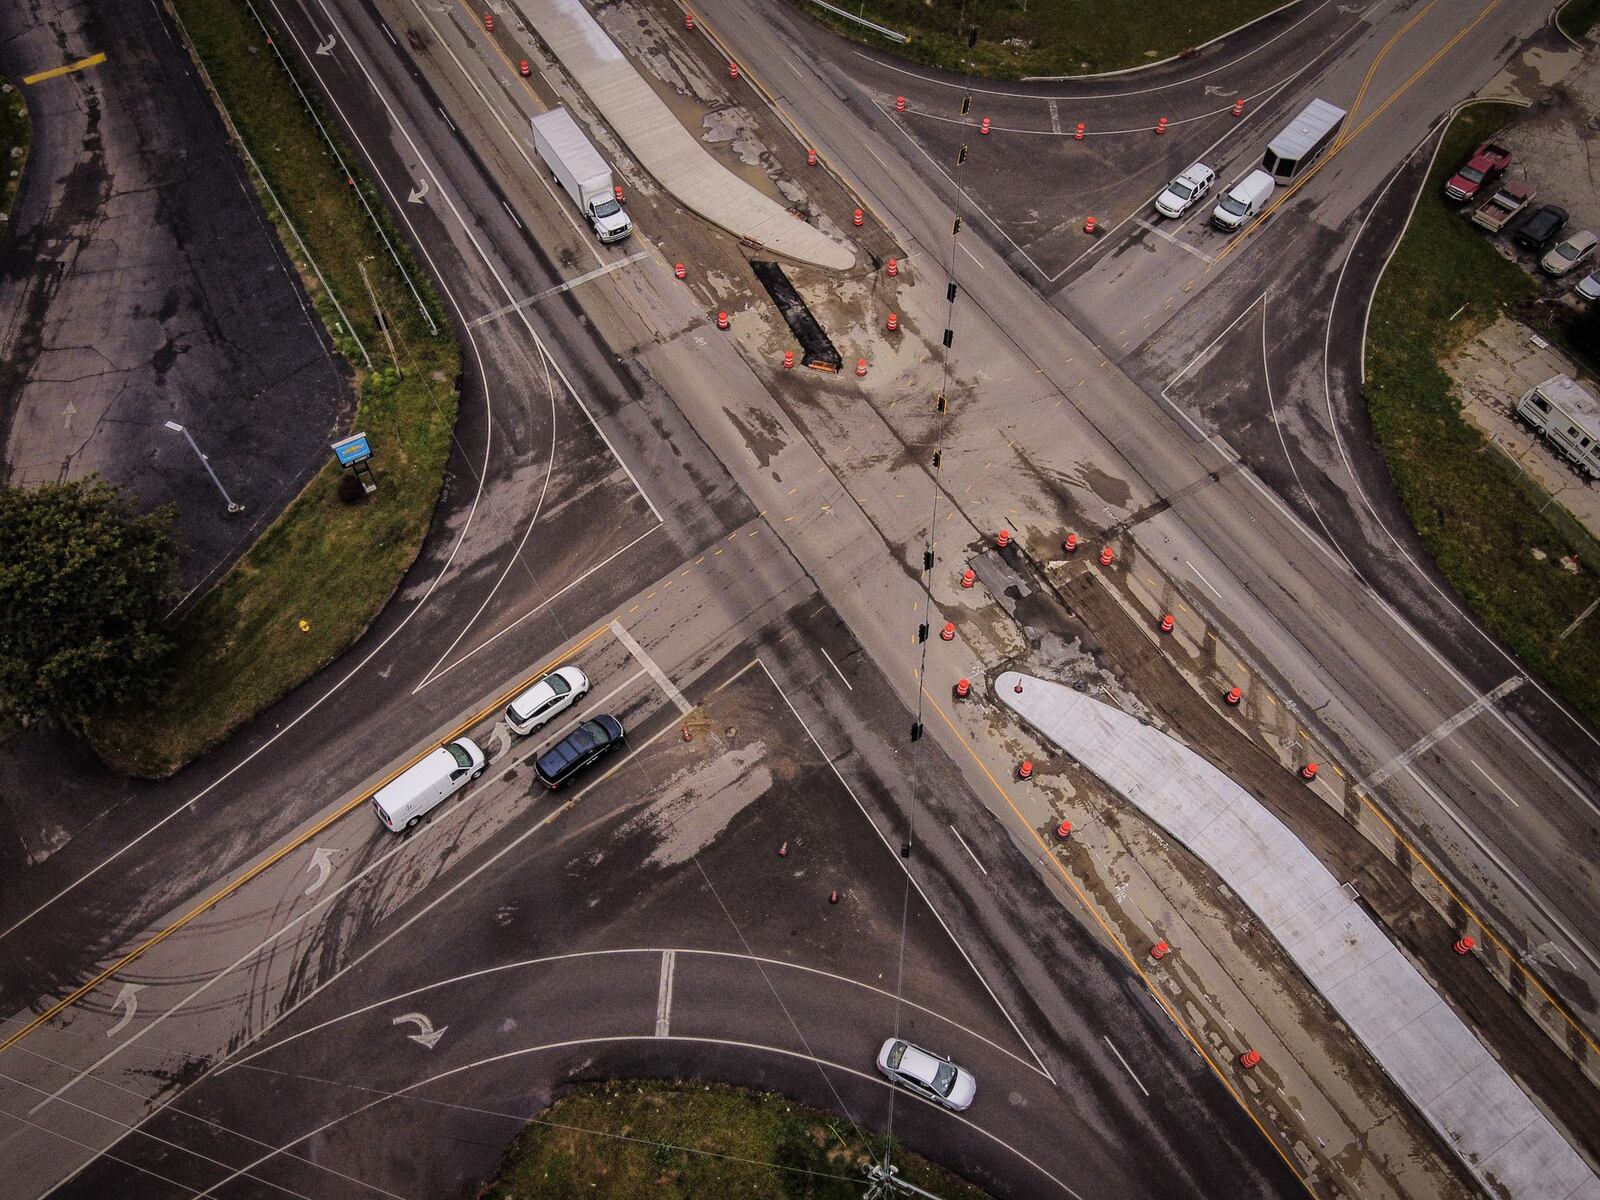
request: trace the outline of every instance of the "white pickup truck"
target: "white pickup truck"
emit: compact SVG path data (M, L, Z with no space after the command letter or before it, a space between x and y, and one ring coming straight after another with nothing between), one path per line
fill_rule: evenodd
M588 220L601 243L613 243L627 238L633 231L631 221L616 198L610 168L565 108L557 107L549 112L533 117L531 123L535 149L551 170L553 176Z

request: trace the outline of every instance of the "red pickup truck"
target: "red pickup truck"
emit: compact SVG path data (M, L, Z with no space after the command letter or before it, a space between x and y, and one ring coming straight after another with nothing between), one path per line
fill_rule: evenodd
M1492 142L1485 142L1476 149L1467 162L1447 181L1444 191L1449 199L1457 201L1469 201L1474 198L1482 187L1498 178L1511 163L1513 156L1509 150Z

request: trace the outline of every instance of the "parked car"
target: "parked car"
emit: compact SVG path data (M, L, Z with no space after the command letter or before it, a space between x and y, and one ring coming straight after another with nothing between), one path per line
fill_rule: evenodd
M1509 150L1492 142L1486 141L1477 148L1462 167L1447 182L1444 189L1447 198L1458 201L1471 201L1483 187L1497 179L1512 162L1513 156Z
M1597 244L1597 237L1592 231L1584 230L1570 235L1545 254L1540 261L1540 269L1552 277L1562 277L1594 256Z
M960 1112L970 1107L975 1095L976 1083L972 1075L949 1060L900 1039L891 1037L883 1043L877 1058L878 1069L889 1079L941 1105Z
M1473 212L1471 219L1474 224L1493 233L1501 231L1511 220L1525 209L1537 193L1533 185L1517 181L1505 181L1491 198Z
M1203 163L1196 162L1183 170L1156 198L1155 205L1157 212L1170 218L1180 217L1209 193L1216 180L1215 172Z
M586 767L609 753L625 741L624 728L618 719L608 714L603 714L585 722L554 747L536 760L535 773L552 790L557 790Z
M1600 298L1600 272L1591 272L1582 279L1575 287L1575 293L1584 300L1593 301Z
M537 730L581 699L589 689L589 681L583 672L575 666L563 666L543 676L511 701L505 710L505 717L508 727L518 735L527 735Z
M1547 204L1534 211L1514 234L1514 241L1530 250L1543 250L1547 244L1559 234L1567 222L1569 214L1559 206Z
M403 833L413 828L430 812L451 795L482 775L486 766L486 756L472 739L463 736L438 747L377 791L371 799L373 809L385 828L396 833Z

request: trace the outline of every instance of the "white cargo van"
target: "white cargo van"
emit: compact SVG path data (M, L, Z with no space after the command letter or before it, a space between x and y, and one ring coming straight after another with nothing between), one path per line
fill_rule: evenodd
M371 803L382 824L392 832L402 832L415 826L425 815L466 784L482 775L486 764L485 754L470 738L461 737L437 748L374 794Z
M1211 219L1214 226L1225 231L1236 231L1248 220L1262 211L1274 191L1274 179L1266 171L1257 169L1251 172L1225 195L1214 208Z

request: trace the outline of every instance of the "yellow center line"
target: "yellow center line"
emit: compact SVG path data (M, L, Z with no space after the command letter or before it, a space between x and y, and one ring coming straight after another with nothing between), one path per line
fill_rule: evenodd
M236 893L251 881L341 819L365 805L372 795L432 752L431 745L387 776L371 792L365 792L330 813L263 860L222 887L37 1016L22 1028L0 1042L1 1054L35 1030L78 1001L108 979L183 928L212 907ZM448 741L459 736L507 702L531 681L569 659L609 630L609 625L601 625L539 670L461 723L440 741Z
M1268 206L1257 219L1215 256L1219 264L1261 226L1269 216L1290 199L1324 167L1351 143L1362 132L1404 94L1447 53L1501 4L1504 0L1490 0L1474 19L1461 29L1416 71L1347 137L1335 145Z
M1167 1014L1185 1038L1209 1065L1217 1078L1256 1126L1285 1164L1311 1195L1316 1195L1308 1180L1247 1103L1209 1052L1143 969L1130 949L1104 918L1060 859L1055 850L1023 815L1004 788L981 759L973 745L945 712L934 697L923 688L922 695L967 750L978 767L1055 869L1144 984L1152 997Z
M69 64L24 76L22 82L26 85L34 85L58 77L96 66L106 61L106 53L98 52Z
M1353 120L1359 112L1367 92L1378 69L1393 46L1435 6L1437 0L1431 1L1407 22L1386 42L1372 62L1354 100L1349 108L1348 119ZM1334 140L1333 147L1337 148L1352 135L1342 134Z

